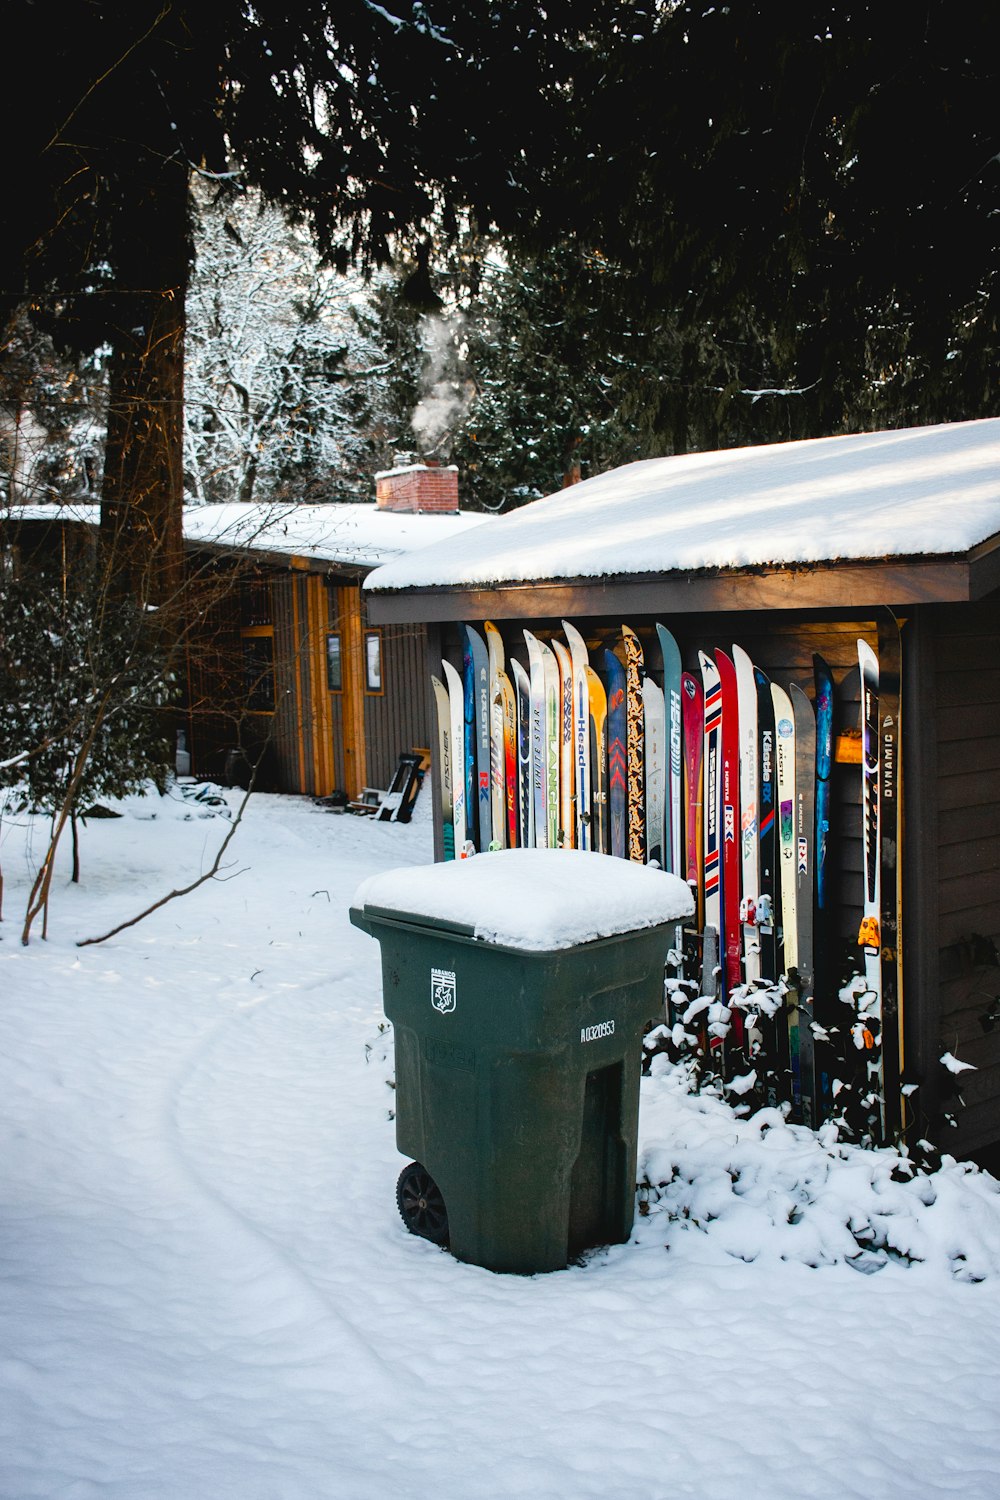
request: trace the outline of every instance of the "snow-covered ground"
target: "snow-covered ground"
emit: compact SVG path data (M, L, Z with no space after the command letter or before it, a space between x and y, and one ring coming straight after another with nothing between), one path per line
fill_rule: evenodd
M643 1213L631 1241L545 1278L495 1277L406 1234L396 1215L391 1041L381 1028L378 945L348 924L347 907L359 881L381 870L431 859L427 795L409 828L333 816L300 799L256 797L234 839L228 880L215 881L99 947L75 947L197 873L212 858L226 823L177 793L126 803L123 819L91 822L83 835L83 885L56 880L48 941L20 946L20 917L30 873L25 844L42 847L42 822L5 821L0 848L6 884L0 960L0 1489L3 1500L425 1500L668 1500L835 1500L1000 1495L1000 1189L991 1177L948 1162L935 1176L904 1180L891 1153L863 1153L789 1127L772 1111L740 1123L720 1099L686 1095L682 1073L658 1059L642 1090Z

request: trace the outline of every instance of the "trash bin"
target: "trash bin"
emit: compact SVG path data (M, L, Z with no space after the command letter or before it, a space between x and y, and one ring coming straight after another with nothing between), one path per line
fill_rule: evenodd
M691 894L683 881L654 869L583 851L509 850L429 867L388 872L365 882L356 894L350 920L381 942L384 1010L395 1030L397 1146L414 1161L401 1172L396 1197L408 1228L448 1247L457 1258L495 1271L530 1274L561 1269L584 1249L627 1240L633 1222L642 1034L647 1023L662 1013L664 960L674 938L674 923L692 912Z

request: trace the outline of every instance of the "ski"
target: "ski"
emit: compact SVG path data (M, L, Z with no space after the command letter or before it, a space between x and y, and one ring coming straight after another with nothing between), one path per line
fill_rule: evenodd
M506 671L498 673L498 688L500 701L504 766L504 839L506 847L513 848L518 845L518 776L517 743L517 709L513 686Z
M562 750L562 686L557 658L551 647L543 642L538 642L543 664L545 688L545 765L546 787L546 846L552 848L560 847L560 770Z
M755 665L754 676L757 693L758 748L758 859L759 881L755 915L760 951L761 981L777 996L778 980L776 927L777 877L775 718L770 679ZM767 1060L766 1098L769 1105L776 1105L787 1091L790 1072L788 1029L782 1006L775 1010L769 1004L768 1015L760 1021Z
M598 675L589 665L584 669L588 692L590 723L590 765L592 769L590 848L601 853L607 853L607 810L608 798L607 775L607 693Z
M682 668L680 652L676 639L661 623L656 628L663 664L663 685L668 748L665 807L664 846L664 869L680 876L684 872L682 827L683 777L682 754Z
M626 858L628 788L627 784L626 679L625 670L617 655L609 649L605 649L604 662L607 679L608 798L610 854L617 857Z
M553 639L551 647L558 664L559 676L559 821L558 842L560 847L572 848L575 841L575 760L573 663L569 650L561 641Z
M493 623L486 620L484 627L487 651L490 712L490 823L492 835L490 847L504 847L506 820L504 718L504 708L500 677L505 665L505 651L501 635Z
M720 733L722 720L722 695L719 671L713 659L704 652L699 652L703 686L704 720L703 779L703 879L704 885L703 994L717 993L717 984L709 965L717 962L721 912L719 818L721 775Z
M684 672L682 676L682 740L685 776L685 811L684 824L685 846L685 876L695 900L695 925L699 932L704 924L704 894L702 872L702 764L704 749L704 698L702 684L694 674Z
M492 768L490 692L489 681L489 657L484 640L474 628L465 626L470 645L473 670L474 698L473 707L475 731L477 794L478 846L480 852L489 851L492 843Z
M756 666L754 675L757 692L758 742L758 813L759 881L756 920L759 932L761 977L773 985L778 977L775 923L776 883L776 799L775 718L770 679Z
M563 620L561 624L569 646L572 665L572 731L573 765L574 840L576 848L593 849L592 821L590 692L588 681L589 655L585 641L579 631L568 621Z
M740 916L743 938L744 970L747 985L760 978L760 940L755 920L756 904L759 893L759 864L757 764L758 758L757 696L752 660L742 647L733 646L733 659L736 672L739 722L739 765L741 850L741 885Z
M454 800L452 779L451 728L451 714L449 693L447 687L436 675L432 674L432 684L435 702L438 736L438 749L440 786L439 801L442 823L443 856L445 861L453 860L455 855L454 840Z
M532 822L534 846L542 848L547 847L548 811L546 674L541 642L528 630L523 630L529 658L530 710L531 717L530 744L533 813Z
M797 962L795 845L795 736L792 704L788 694L773 682L770 688L775 725L775 771L777 818L777 863L780 898L774 917L780 932L778 974L784 976L788 993L785 1007L787 1039L783 1043L788 1052L792 1105L797 1117L801 1119L801 1085L798 1040L798 996L796 988Z
M833 913L831 845L832 787L831 779L834 741L834 685L831 669L822 656L814 654L816 733L815 800L815 908L813 948L814 960L814 1015L820 1029L817 1045L817 1068L822 1116L827 1116L833 1108L833 1080L836 1063L832 1037L839 1018L835 998L837 991L833 969Z
M797 970L790 973L797 996L795 1039L798 1060L802 1122L814 1129L820 1121L815 1064L815 1046L812 1028L814 1013L814 966L813 933L815 810L816 724L814 709L809 698L795 683L790 688L794 727L795 767L795 947Z
M721 863L721 930L720 949L724 965L725 993L727 1004L743 982L741 959L740 898L740 808L738 682L733 658L717 648L714 654L721 687L720 777ZM733 1012L734 1042L742 1047L744 1041L744 1020L740 1012Z
M642 685L644 662L642 646L638 637L630 627L623 625L622 630L626 659L626 738L628 794L627 799L627 856L632 862L645 863L646 854L644 794L644 763Z
M512 660L517 710L518 798L518 842L521 847L534 847L534 809L532 777L531 730L531 697L530 678L523 665L518 660Z
M466 719L465 693L462 679L449 661L443 661L443 667L448 694L450 721L450 742L452 747L456 747L453 756L453 830L452 841L453 857L460 857L464 851L468 836L466 816L466 780L463 771Z
M666 730L664 692L649 675L642 682L644 742L644 801L646 821L646 859L649 864L664 869L664 818L666 779Z
M469 843L478 848L478 801L476 710L476 667L474 657L472 635L468 627L464 627L463 632L464 748L464 770L465 794L464 801L465 823L465 838L458 853Z
M882 912L880 841L881 762L879 740L879 662L873 650L864 639L858 639L858 651L861 680L862 768L863 905L858 941L863 952L866 989L858 1004L859 1027L866 1056L866 1076L869 1088L877 1094L880 1141L885 1141L886 1121L881 1055L884 1020L882 1006L881 918Z
M901 835L901 643L899 622L886 611L878 626L879 663L880 842L881 925L882 1053L886 1144L899 1137L905 1128L901 1087L905 1055L903 1034L902 949L899 848Z

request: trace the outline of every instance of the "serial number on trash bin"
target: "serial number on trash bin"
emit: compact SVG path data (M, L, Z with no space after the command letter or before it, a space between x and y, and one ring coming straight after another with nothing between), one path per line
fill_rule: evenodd
M614 1035L615 1031L615 1019L609 1019L581 1029L580 1040L582 1044L604 1039Z

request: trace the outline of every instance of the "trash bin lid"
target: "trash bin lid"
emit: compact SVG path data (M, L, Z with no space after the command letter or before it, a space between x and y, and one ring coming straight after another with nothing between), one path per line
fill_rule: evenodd
M693 895L685 882L660 870L590 851L514 848L435 865L395 869L370 877L357 890L352 905L363 909L366 916L413 923L505 947L534 951L553 951L676 921L693 914Z

